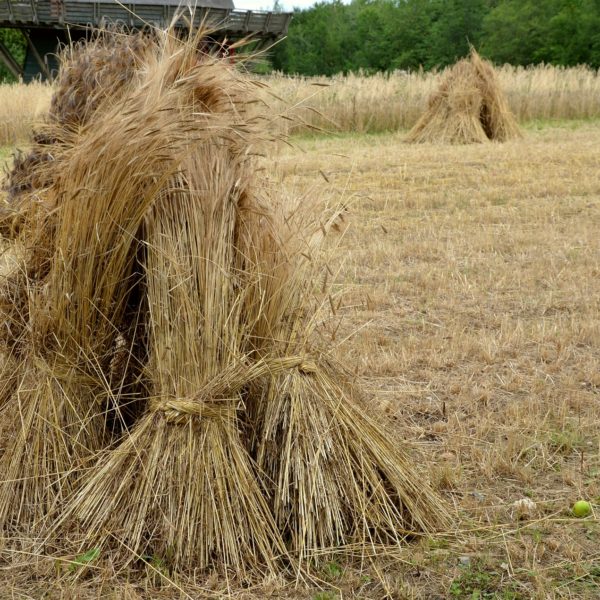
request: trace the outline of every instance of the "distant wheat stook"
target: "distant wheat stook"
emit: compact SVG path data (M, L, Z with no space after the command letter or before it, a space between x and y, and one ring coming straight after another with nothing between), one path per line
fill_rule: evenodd
M408 134L406 141L412 143L441 143L464 144L492 141L504 142L510 139L522 137L518 125L499 86L498 80L492 64L482 59L473 48L469 57L458 62L448 70L437 91L429 98L428 107Z
M319 557L339 547L371 548L402 544L410 537L448 527L448 514L413 465L401 441L393 438L363 399L356 384L319 343L318 329L325 303L313 283L332 218L281 196L257 164L257 146L271 140L272 116L257 100L257 84L225 59L200 51L205 31L181 40L169 29L146 37L104 33L66 52L50 115L35 137L31 157L18 160L7 181L2 230L19 251L17 265L2 282L0 304L3 314L2 349L15 368L5 375L0 421L5 450L0 458L0 523L6 546L27 547L38 555L72 557L93 548L113 565L131 568L150 555L182 573L196 569L232 573L239 578L307 569Z

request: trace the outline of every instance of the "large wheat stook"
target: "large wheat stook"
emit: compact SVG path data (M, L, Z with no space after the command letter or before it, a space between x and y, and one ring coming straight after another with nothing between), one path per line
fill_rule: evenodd
M22 272L1 295L10 325L1 339L16 367L17 378L2 389L1 423L7 444L0 462L0 524L5 531L32 532L64 555L97 548L120 568L152 555L178 571L215 570L245 577L294 567L306 571L318 556L339 547L378 548L448 525L447 512L411 465L403 448L370 412L349 376L318 343L317 323L324 315L312 281L329 225L307 207L290 210L257 168L256 145L269 135L263 128L268 119L255 103L254 85L226 61L200 52L202 34L184 41L165 31L133 44L126 82L111 87L110 43L101 42L99 59L109 83L88 102L83 102L90 46L71 65L83 64L80 83L75 67L69 72L74 93L60 89L61 141L52 176L36 171L44 182L23 214L20 243L24 247ZM80 118L78 127L62 126Z

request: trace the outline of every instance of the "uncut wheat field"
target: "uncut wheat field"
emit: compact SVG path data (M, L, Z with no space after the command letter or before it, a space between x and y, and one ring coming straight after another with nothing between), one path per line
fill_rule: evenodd
M371 402L387 412L399 440L409 441L415 464L445 498L455 518L455 529L359 564L342 556L325 567L320 581L296 585L275 580L230 595L236 598L301 598L310 600L408 598L600 598L600 169L600 120L587 118L534 121L521 118L525 137L517 141L464 146L404 144L405 129L384 133L303 133L268 151L267 160L272 176L291 194L343 202L347 209L332 249L330 272L336 280L331 300L332 316L325 328L336 353L359 377ZM80 581L66 575L52 598L177 598L228 597L213 581L162 581L153 573L117 588L102 581L110 574L96 573ZM42 576L6 568L0 574L0 597L40 597L46 590ZM571 506L582 498L592 503L592 515L581 520L572 516ZM0 146L0 163L8 164L15 146L26 147L24 140Z

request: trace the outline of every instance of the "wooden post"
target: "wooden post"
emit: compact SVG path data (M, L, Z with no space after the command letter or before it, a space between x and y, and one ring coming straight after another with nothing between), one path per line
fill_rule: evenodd
M40 55L31 38L29 34L28 30L22 30L31 51L39 67L45 78L50 79L51 77L49 70L46 64Z

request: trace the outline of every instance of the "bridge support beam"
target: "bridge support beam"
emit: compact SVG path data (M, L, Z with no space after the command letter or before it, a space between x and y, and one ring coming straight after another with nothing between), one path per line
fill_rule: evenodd
M44 79L51 79L51 75L47 65L42 58L31 37L28 30L24 29L22 31L28 43L29 49L35 60L42 74Z

